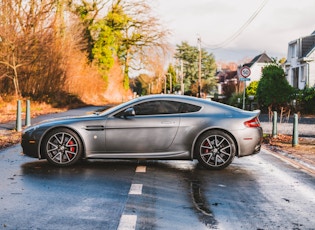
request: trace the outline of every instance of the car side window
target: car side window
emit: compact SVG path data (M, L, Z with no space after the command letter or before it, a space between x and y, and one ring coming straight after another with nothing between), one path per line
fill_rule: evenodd
M162 109L160 110L164 113L162 114L173 114L180 113L181 103L182 105L182 103L174 101L168 101L164 100L166 101L161 101L161 105Z
M160 101L151 101L149 102L144 102L133 106L135 113L135 115L150 115L161 114L161 105ZM124 109L124 110L116 114L115 117L119 118L123 117L124 113L124 112L127 108Z
M181 110L180 112L183 113L187 113L196 112L200 110L202 108L199 106L186 103L182 103Z
M183 103L178 102L163 100L158 100L160 101L156 101L146 102L142 103L135 106L134 107L136 115L148 115L167 114L173 114L180 113L181 105Z
M187 113L196 112L200 110L202 108L199 106L193 105L191 104L174 101L164 100L156 100L158 101L153 101L145 102L138 104L134 106L133 107L135 111L135 115L149 115L168 114L172 114ZM115 115L115 117L120 117L123 115L123 111Z
M167 114L171 114L198 112L201 108L200 106L193 105L191 104L173 101L163 100L159 100L161 101L156 101L146 102L139 104L135 106L134 107L136 115L146 115Z
M146 102L138 104L134 106L135 114L138 115L149 115L160 114L161 112L161 105L160 101L149 101L151 102Z

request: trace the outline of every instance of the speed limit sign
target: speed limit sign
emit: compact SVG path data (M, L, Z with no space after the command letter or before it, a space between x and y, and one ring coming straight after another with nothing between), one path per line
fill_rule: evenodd
M246 78L250 76L251 72L250 68L246 66L245 66L241 68L240 72L242 76L242 77Z

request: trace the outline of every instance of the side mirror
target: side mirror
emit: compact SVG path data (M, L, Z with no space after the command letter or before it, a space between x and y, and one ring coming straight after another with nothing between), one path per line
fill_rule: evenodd
M126 109L123 114L124 118L131 117L135 116L135 112L134 108L131 107L131 108Z

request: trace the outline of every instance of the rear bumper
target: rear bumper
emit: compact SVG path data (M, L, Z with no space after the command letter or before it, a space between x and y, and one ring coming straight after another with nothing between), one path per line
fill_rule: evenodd
M244 130L239 133L238 137L240 137L238 141L239 141L240 144L239 145L238 157L241 157L256 154L260 152L262 142L263 138L263 131L261 127L256 127L258 128L248 128Z

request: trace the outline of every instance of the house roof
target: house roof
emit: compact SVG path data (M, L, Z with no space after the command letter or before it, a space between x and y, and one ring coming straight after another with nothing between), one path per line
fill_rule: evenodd
M252 59L249 63L244 64L243 66L251 67L253 64L258 63L267 63L272 62L272 59L265 53L261 53L263 54L258 55Z
M301 57L307 57L310 52L315 48L315 30L311 35L301 38Z

